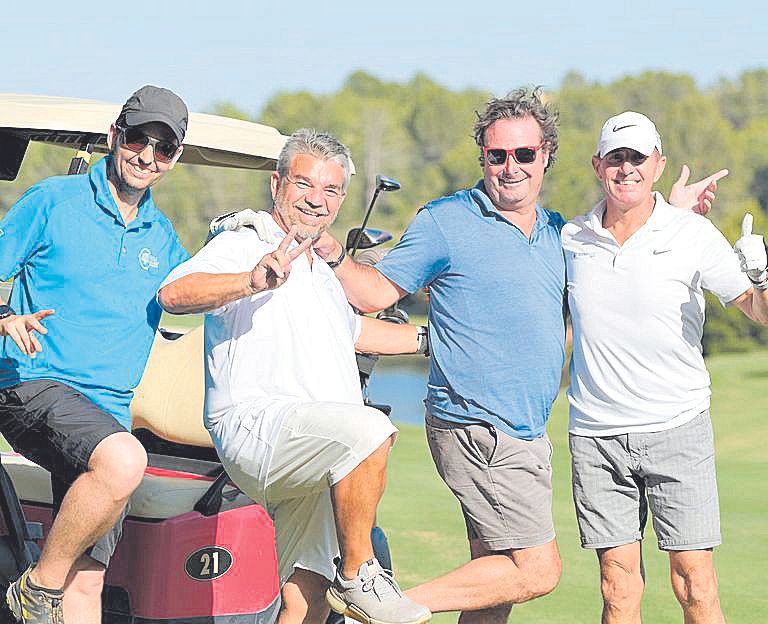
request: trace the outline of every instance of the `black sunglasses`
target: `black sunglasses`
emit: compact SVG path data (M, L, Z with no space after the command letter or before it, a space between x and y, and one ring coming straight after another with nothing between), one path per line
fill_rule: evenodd
M537 146L532 146L520 147L508 150L503 148L491 148L483 146L483 155L487 163L494 166L505 165L510 155L519 164L528 164L532 163L536 160L537 152L546 144L543 142Z
M610 152L604 156L604 161L610 166L621 166L625 161L629 161L634 166L638 166L642 164L647 160L648 156L644 155L637 151L630 148L620 148Z
M121 146L131 151L137 153L142 152L148 145L152 145L155 157L158 162L165 163L169 163L179 150L179 146L176 142L161 140L148 136L138 128L134 127L127 127L115 126L123 136Z

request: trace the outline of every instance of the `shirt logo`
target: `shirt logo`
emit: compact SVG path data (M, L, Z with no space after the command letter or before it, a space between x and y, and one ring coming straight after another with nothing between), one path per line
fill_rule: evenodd
M145 247L140 250L138 256L139 263L141 268L146 271L155 270L159 267L159 262L157 257L153 255L150 249Z

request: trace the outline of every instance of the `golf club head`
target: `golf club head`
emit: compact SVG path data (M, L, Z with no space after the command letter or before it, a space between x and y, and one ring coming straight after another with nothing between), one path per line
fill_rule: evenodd
M387 231L371 228L364 228L356 249L366 249L380 245L392 239L392 234ZM360 228L354 228L348 231L346 242L346 249L349 250L354 246L356 238L360 232Z
M376 175L376 188L381 191L386 191L386 192L399 190L401 187L400 183L396 180L382 175Z

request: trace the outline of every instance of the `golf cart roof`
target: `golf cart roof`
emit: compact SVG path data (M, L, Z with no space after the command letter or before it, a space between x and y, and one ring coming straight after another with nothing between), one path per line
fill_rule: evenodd
M92 143L96 152L107 153L106 133L119 114L122 105L74 98L13 94L0 94L0 179L12 180L16 177L29 141L34 141L77 148L86 143ZM184 150L179 162L183 163L258 170L273 170L286 137L270 126L205 113L190 113L188 129L184 142Z

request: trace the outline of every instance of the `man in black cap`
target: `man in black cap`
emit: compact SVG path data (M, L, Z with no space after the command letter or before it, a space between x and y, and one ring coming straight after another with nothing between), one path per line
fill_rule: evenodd
M169 270L189 257L168 221L155 207L149 188L176 165L189 118L182 99L166 89L145 85L129 98L108 133L109 154L84 175L50 178L31 187L0 222L0 279L15 278L9 305L0 306L0 432L15 450L51 471L54 508L58 510L38 564L25 572L8 590L7 601L15 617L24 624L63 623L94 624L101 621L100 597L106 568L118 540L129 497L142 481L147 453L131 434L129 405L146 363L161 313L154 294Z

